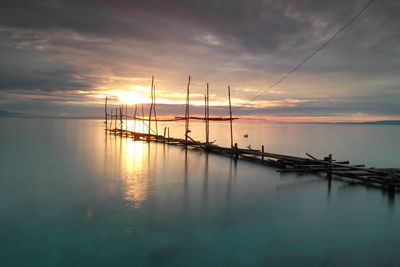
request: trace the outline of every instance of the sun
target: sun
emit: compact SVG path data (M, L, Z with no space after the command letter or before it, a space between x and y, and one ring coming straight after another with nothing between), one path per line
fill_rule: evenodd
M147 103L148 101L147 97L137 92L133 92L124 91L120 92L119 91L118 95L122 104L134 104Z

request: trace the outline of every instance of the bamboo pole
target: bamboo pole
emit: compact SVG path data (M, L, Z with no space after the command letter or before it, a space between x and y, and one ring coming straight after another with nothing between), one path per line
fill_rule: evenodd
M105 113L105 130L107 131L108 122L106 121L108 120L107 107L108 96L106 96L105 103L105 111L104 109Z
M330 154L328 155L329 167L328 178L331 179L332 177L332 154Z
M158 123L156 109L156 88L154 83L153 90L153 102L154 102L153 106L153 110L155 119L156 127L156 135L158 135Z
M113 117L113 109L111 109L111 116L109 129L111 130L112 129Z
M137 109L137 104L135 104L134 117L134 132L136 132L136 123Z
M207 92L206 90L207 98L207 116L206 120L207 124L205 125L207 125L206 130L206 143L209 144L209 83L207 83Z
M152 76L151 91L151 103L149 113L149 117L148 119L149 123L148 127L149 127L148 133L150 136L151 132L151 119L152 115L153 101L153 94L152 90L153 92L154 80L154 76Z
M123 122L122 111L122 107L119 108L120 114L120 133L122 136Z
M117 118L118 114L117 116L118 112L118 108L114 109L116 110L115 119L115 132L116 134L117 126Z
M186 143L188 139L189 127L189 118L190 114L189 109L189 105L190 97L189 99L190 91L190 86L191 76L189 75L187 87L186 105L185 118L185 139Z
M206 144L207 142L207 94L204 94L204 116L205 128L205 132Z
M264 153L264 145L262 145L262 153ZM264 155L262 155L262 160L264 160Z
M144 120L144 104L141 105L142 115L142 121L141 119L142 127L142 133L146 132L145 131Z
M127 131L128 129L128 107L127 106L129 105L125 104L125 127Z
M229 105L230 121L230 135L231 143L231 147L233 147L233 131L232 122L233 124L232 116L231 99L231 95L230 86L228 86L228 91L229 101Z
M235 159L238 159L239 155L237 151L238 150L238 146L236 142L234 145L235 152L236 150Z

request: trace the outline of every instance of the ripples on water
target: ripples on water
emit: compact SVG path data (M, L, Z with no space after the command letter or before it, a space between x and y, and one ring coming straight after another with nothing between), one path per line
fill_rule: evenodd
M101 121L83 120L1 119L0 146L0 215L1 225L0 266L381 266L399 266L400 260L396 249L400 243L400 233L397 229L400 222L398 195L391 199L384 191L333 181L330 187L326 180L312 175L279 174L274 169L243 161L236 162L227 157L183 149L179 147L134 141L104 134ZM303 156L306 151L320 157L332 153L340 159L382 167L400 167L398 158L400 126L270 124L242 123L236 122L234 135L240 146L258 148L262 145L269 151ZM225 123L211 123L211 139L222 145L229 145L229 129ZM204 125L195 122L192 126L192 137L200 140ZM171 136L183 136L183 125L170 123ZM246 132L250 138L242 137Z

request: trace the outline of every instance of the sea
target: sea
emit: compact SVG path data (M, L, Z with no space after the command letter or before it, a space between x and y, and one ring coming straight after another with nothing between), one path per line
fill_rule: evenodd
M103 120L17 118L1 118L0 124L0 266L186 266L394 266L400 266L400 194L390 194L384 190L334 180L330 183L323 175L280 173L274 168L217 154L207 153L170 145L137 141L105 133ZM400 125L330 124L248 122L238 120L233 123L233 141L243 148L261 149L262 144L267 152L306 157L305 152L321 159L331 153L334 159L375 167L400 167ZM221 146L230 146L229 122L210 122L210 140ZM157 126L158 133L163 134L165 127L169 127L170 136L184 137L184 122L160 122ZM192 139L204 141L205 126L203 122L191 121L189 126ZM128 130L146 131L146 126L138 121L127 121Z

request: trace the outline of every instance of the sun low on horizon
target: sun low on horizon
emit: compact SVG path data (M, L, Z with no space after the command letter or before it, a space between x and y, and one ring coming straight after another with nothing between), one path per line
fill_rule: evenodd
M135 85L133 86L129 86L129 88L120 90L118 89L114 90L110 90L102 93L99 96L102 98L109 97L113 97L116 101L118 103L128 105L142 104L146 104L151 103L151 98L149 90L150 89L146 87L141 85Z

